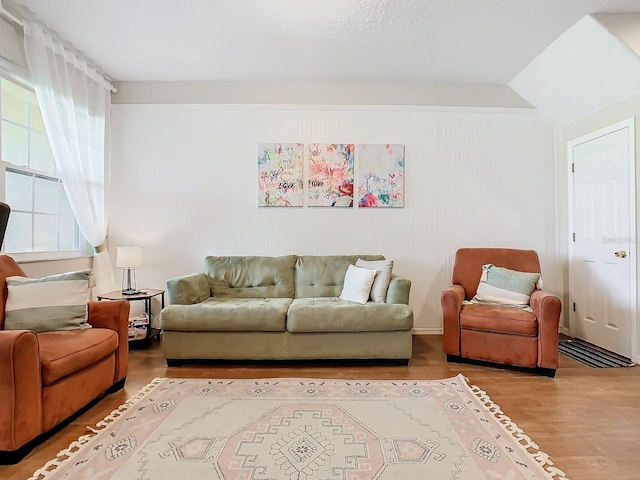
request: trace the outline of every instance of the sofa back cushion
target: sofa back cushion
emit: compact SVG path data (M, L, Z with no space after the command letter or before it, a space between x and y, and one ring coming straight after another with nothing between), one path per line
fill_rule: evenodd
M223 257L211 256L206 257L204 270L213 296L225 297L266 298L294 298L294 268L296 261L295 255L276 257L254 256L227 256Z
M340 256L336 255L334 256L302 256L298 257L295 267L295 298L330 297L339 297L341 293L346 272L350 265L355 265L358 259L370 261L377 260L384 260L384 256L380 255L348 255Z

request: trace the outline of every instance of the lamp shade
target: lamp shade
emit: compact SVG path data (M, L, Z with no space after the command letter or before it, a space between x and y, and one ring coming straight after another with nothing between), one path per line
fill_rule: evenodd
M140 247L122 246L117 247L116 262L116 267L127 268L134 268L142 266L142 248Z

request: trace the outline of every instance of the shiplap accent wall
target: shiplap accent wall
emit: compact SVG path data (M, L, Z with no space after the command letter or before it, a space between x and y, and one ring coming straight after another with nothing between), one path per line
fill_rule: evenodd
M412 280L410 303L415 313L415 326L418 333L441 332L440 292L449 285L455 249L465 246L527 248L540 252L546 290L563 295L563 266L558 247L557 206L557 181L553 126L531 109L512 109L403 107L207 105L113 105L110 180L108 184L109 248L114 256L118 244L144 247L144 267L137 270L138 286L163 288L168 278L201 271L205 255L365 254L374 253L395 259L395 272ZM405 207L401 209L257 208L257 144L267 142L397 143L405 145Z

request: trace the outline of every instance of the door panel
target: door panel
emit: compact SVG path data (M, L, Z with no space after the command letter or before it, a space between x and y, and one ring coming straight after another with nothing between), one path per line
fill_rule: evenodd
M635 225L631 215L633 211L630 176L630 137L633 133L629 127L623 127L581 142L577 141L570 145L570 155L574 164L573 183L573 232L575 236L570 267L570 297L575 304L572 322L573 335L579 338L625 356L631 357L631 333L635 309L635 261L630 253L635 250L631 240L635 237Z

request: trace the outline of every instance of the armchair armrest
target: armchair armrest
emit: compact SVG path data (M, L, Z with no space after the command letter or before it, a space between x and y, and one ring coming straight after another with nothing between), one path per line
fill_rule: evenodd
M441 303L443 315L443 347L445 354L460 356L460 337L459 316L462 304L465 298L465 293L464 288L460 285L454 285L442 291L441 296Z
M114 383L124 379L128 371L128 328L130 305L128 301L122 300L116 301L100 301L88 303L88 323L95 328L104 328L113 330L117 332L119 341L118 346L118 352L116 356L116 366L114 379Z
M40 429L42 417L42 388L38 341L36 334L26 330L0 330L0 451L14 451L41 433Z
M399 277L398 275L392 274L392 275L387 292L385 303L390 304L404 304L408 306L411 283L411 281L407 279Z
M558 297L552 294L539 290L535 290L532 294L530 300L530 305L538 321L538 366L543 368L558 369L558 343L559 321L561 310L561 303Z
M166 281L169 304L173 305L177 304L182 305L188 305L200 303L211 296L210 287L205 273L196 273L174 278Z

